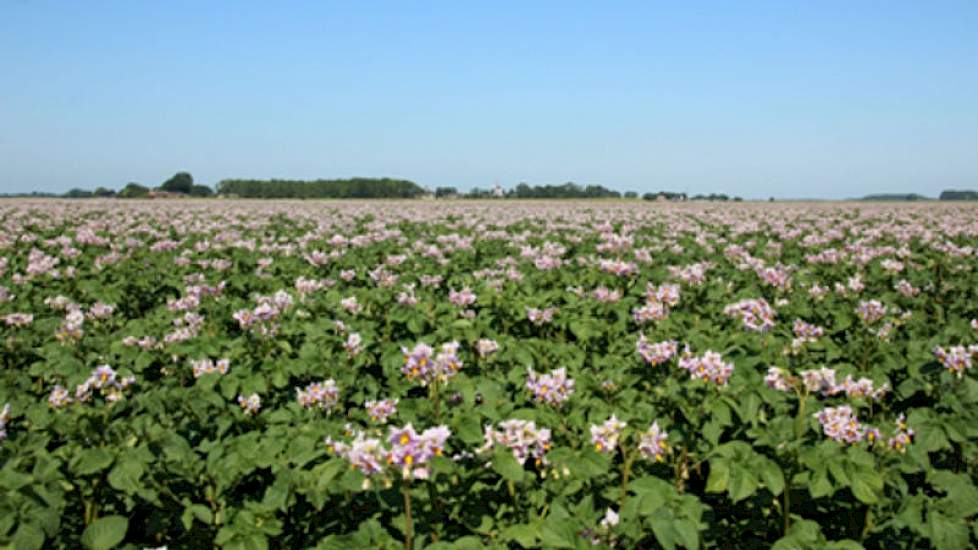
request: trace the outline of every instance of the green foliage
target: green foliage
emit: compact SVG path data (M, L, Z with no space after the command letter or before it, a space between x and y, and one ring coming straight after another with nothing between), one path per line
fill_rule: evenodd
M0 320L21 311L35 315L28 324L0 321L0 405L12 404L0 451L0 548L403 548L411 525L414 548L590 548L614 542L618 548L965 549L978 545L978 381L973 367L956 376L935 359L933 348L976 343L975 232L963 229L973 213L964 206L943 211L828 207L815 213L785 207L684 205L656 209L640 203L515 208L450 201L425 214L358 205L336 207L179 201L179 205L78 200L68 208L0 210L6 229ZM385 443L390 429L411 423L418 431L441 424L451 431L444 455L432 459L428 478L408 480L393 466L367 478L325 442L350 442L356 429ZM674 359L652 367L635 352L640 333L651 342L675 341L697 355L712 349L735 366L725 386L694 379ZM458 341L462 367L454 377L428 388L404 378L404 347ZM532 421L552 434L544 460L520 459L501 444L483 451L485 428L513 419ZM136 380L115 403L96 392L87 400L56 409L47 403L56 384L74 390L103 363ZM878 399L804 389L802 372L822 367L891 388ZM849 443L828 439L815 414L849 404L860 421L883 431L880 440ZM559 406L536 401L526 387L529 368L544 374L562 366L576 383L573 394ZM233 316L281 290L294 300L267 335L244 328ZM776 309L775 325L767 332L748 332L724 307L761 296ZM661 319L639 324L634 313L663 282L680 284L679 299ZM331 410L301 407L295 390L325 379L335 379L340 397ZM613 416L627 424L616 447L597 450L590 431ZM667 434L668 450L661 458L643 457L638 448L653 421ZM65 338L59 295L82 309L83 336ZM386 423L369 417L366 400L399 399L397 411ZM786 286L767 285L754 265L793 266ZM889 310L876 325L863 322L855 310L868 299L879 299ZM823 326L826 334L810 342L795 343L795 318ZM905 449L887 443L901 412L915 435ZM193 360L228 358L230 370L194 376ZM631 274L617 276L601 263L637 259L636 251L650 252ZM795 379L788 392L764 383L771 365ZM702 282L685 282L676 268L711 262ZM257 392L263 405L255 415L244 414L237 397ZM478 296L469 306L452 305L448 293L468 287ZM554 307L552 323L533 323L526 309ZM534 249L561 258L560 268L537 264ZM57 273L43 272L37 250L57 258ZM483 356L476 351L480 339L495 340L500 350ZM95 316L95 302L116 305L111 316ZM858 275L865 289L835 291ZM894 288L904 278L918 291L906 296ZM360 352L345 347L353 331L362 338ZM837 263L815 258L828 249L843 255ZM178 338L196 317L200 324L190 338ZM600 287L618 292L617 299L598 300ZM833 290L818 299L810 292L815 283ZM899 273L884 268L886 258L903 263ZM317 289L299 292L300 278ZM118 194L133 197L133 183ZM356 297L355 311L341 301Z
M121 190L115 195L119 198L144 198L149 196L149 188L146 187L134 182L130 182Z
M571 181L561 185L532 185L522 182L505 195L510 198L527 199L586 198L620 198L621 194L617 191L611 190L599 185L590 185L582 186Z
M178 172L160 185L161 190L173 193L190 194L194 187L194 183L192 175L187 172Z
M939 197L940 200L978 200L978 191L970 190L943 190Z
M267 180L231 179L222 180L217 187L218 194L249 198L386 198L414 198L423 194L424 190L412 181L383 178L352 178L350 179L303 181L291 180Z

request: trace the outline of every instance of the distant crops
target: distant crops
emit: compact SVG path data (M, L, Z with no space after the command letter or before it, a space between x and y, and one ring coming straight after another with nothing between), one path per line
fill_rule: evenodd
M0 201L0 355L0 543L15 548L595 548L970 548L978 545L978 381L972 364L978 351L978 210L966 205L690 204L635 202L255 202L174 200L159 202Z

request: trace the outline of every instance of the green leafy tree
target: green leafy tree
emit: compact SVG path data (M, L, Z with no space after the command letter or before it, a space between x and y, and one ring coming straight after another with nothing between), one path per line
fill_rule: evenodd
M149 192L149 188L134 182L129 182L117 195L118 198L144 198L148 196Z
M196 197L208 197L214 195L213 191L210 187L205 185L198 184L192 186L189 195Z
M65 193L64 197L69 198L90 198L94 195L91 191L78 188L74 188Z
M187 172L179 172L163 183L160 187L161 190L176 193L190 194L194 184L192 175Z

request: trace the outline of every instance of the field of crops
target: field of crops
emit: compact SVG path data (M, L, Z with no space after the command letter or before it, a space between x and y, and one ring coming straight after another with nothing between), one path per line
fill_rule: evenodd
M972 363L978 351L978 208L972 206L812 204L658 204L635 202L440 202L0 201L0 545L15 548L482 548L594 548L963 549L978 546L978 382Z

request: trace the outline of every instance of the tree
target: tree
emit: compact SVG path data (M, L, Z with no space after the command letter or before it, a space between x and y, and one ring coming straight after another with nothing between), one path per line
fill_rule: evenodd
M210 187L206 185L196 184L191 187L189 194L195 197L208 197L213 195L213 191Z
M939 199L942 200L978 200L978 192L971 190L945 190L940 194Z
M118 198L143 198L147 197L149 193L149 189L146 187L134 182L129 182L117 195Z
M65 193L64 197L69 198L91 198L94 194L90 191L78 188L74 188Z
M411 181L386 178L354 178L342 180L315 180L311 181L291 180L262 180L232 179L222 180L217 187L218 194L233 195L246 198L371 198L413 198L425 193L424 189Z
M160 186L160 190L176 193L189 194L194 186L192 175L187 172L178 172Z
M636 199L638 196L637 192L633 191L628 191L624 193L624 198L629 199Z
M104 187L99 186L101 187L97 187L93 193L97 197L111 197L115 195L115 191Z
M438 198L446 197L456 195L459 193L455 187L437 187L435 191L435 197Z

